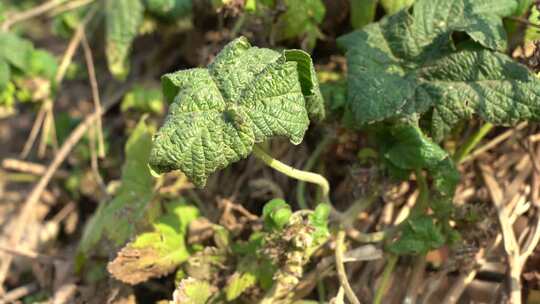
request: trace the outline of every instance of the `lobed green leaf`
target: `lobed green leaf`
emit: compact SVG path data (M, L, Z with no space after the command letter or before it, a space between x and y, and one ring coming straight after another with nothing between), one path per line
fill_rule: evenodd
M348 75L348 96L347 111L354 124L359 125L399 117L411 117L433 110L431 121L432 135L437 142L460 120L478 114L484 119L495 124L513 124L520 120L539 119L540 105L535 101L540 92L538 80L524 67L505 55L492 50L505 50L506 42L501 17L512 13L515 8L515 2L511 0L481 1L464 0L438 1L419 0L414 4L413 15L404 10L364 29L340 38L340 42L347 50L349 70ZM453 44L451 34L460 31L464 32L485 48L471 47L459 50Z
M169 102L173 101L166 119L163 125L155 136L150 161L151 166L159 173L179 169L197 186L203 186L211 173L243 158L247 157L252 151L253 145L275 136L285 136L294 144L300 144L309 124L309 108L312 116L321 117L322 98L318 88L318 83L306 54L300 51L288 52L281 54L272 50L252 47L245 37L241 37L228 44L216 57L207 69L197 68L164 75L162 79L164 97Z

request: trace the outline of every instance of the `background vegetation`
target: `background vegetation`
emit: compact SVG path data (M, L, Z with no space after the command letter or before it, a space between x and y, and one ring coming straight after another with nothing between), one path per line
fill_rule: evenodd
M540 151L539 140L540 98L539 2L532 0L88 0L6 1L0 2L0 156L0 303L365 303L540 303Z

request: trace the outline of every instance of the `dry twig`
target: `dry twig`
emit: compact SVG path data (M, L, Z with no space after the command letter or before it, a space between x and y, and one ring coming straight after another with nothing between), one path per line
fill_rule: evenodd
M96 76L95 69L92 52L85 34L83 29L81 36L81 42L83 49L85 57L91 88L95 111L97 112L101 112L101 103L98 84ZM96 128L98 147L98 156L101 158L105 157L104 141L101 116L96 121Z
M509 270L508 275L509 275L510 301L513 304L521 304L521 283L520 278L522 269L521 265L520 248L514 233L511 221L510 220L511 215L505 207L503 193L498 183L486 167L481 166L481 169L483 178L492 200L496 208L503 238L503 245L507 258Z
M6 293L0 300L0 304L2 304L13 303L22 298L38 290L39 287L37 283L34 282L14 289Z
M77 49L81 42L85 27L89 21L93 18L97 11L97 8L94 8L86 14L84 18L78 26L70 41L61 61L55 76L55 83L59 88L71 63ZM39 131L43 125L43 137L45 139L51 129L55 134L54 128L53 105L51 100L45 100L41 106L37 118L34 122L30 135L24 146L23 150L21 153L21 158L25 158L29 154L30 150L33 145ZM42 140L40 151L41 151L41 155L45 146L45 141Z
M58 6L70 0L50 0L23 12L17 13L10 16L4 21L0 27L1 30L7 32L11 26L19 22L38 16L45 13Z
M344 264L344 260L343 256L344 248L345 232L344 230L340 230L337 235L336 241L335 256L336 268L341 286L343 287L346 296L349 301L354 304L360 304L360 302L352 289L347 277L347 275Z
M462 163L470 161L489 150L497 146L512 136L516 132L521 130L528 126L528 122L522 122L515 127L506 131L493 139L484 145L471 152L467 157L463 158Z
M2 168L9 170L17 171L30 174L37 175L42 175L46 172L46 167L40 164L20 160L11 158L7 158L2 161ZM70 174L64 170L58 170L54 175L60 178L65 178Z

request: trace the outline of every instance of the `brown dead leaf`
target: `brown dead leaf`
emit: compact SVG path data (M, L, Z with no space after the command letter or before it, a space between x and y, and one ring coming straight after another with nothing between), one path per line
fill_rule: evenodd
M174 270L174 267L167 267L154 262L159 259L159 256L155 250L151 248L134 248L128 245L120 251L112 262L108 263L107 270L114 278L125 283L133 285L146 281L151 278L160 277L169 273Z

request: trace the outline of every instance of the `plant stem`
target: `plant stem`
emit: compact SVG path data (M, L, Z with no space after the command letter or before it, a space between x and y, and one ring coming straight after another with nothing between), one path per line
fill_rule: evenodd
M393 271L398 260L398 256L396 255L391 255L389 258L384 270L382 280L378 289L377 289L373 303L378 304L382 303L382 299L390 281L390 278Z
M246 20L246 13L244 13L240 15L236 21L231 31L231 37L235 38L243 27Z
M340 283L344 290L346 296L351 303L356 304L360 304L360 302L352 289L348 280L345 268L343 258L344 250L345 230L340 230L337 235L336 241L335 258L337 272Z
M255 145L253 149L253 154L267 165L272 168L290 177L298 180L316 184L319 185L322 191L323 197L328 198L330 187L328 182L324 176L311 172L304 171L296 169L275 159L264 151L259 145Z
M332 141L333 141L334 137L330 135L325 135L322 140L311 154L303 168L306 171L310 171L314 166L322 153ZM308 209L309 207L305 200L305 192L306 184L304 181L300 181L296 189L296 196L298 204L302 209Z
M467 139L464 144L461 148L457 150L453 157L454 161L458 164L462 162L467 156L494 127L494 125L490 123L484 123L478 131Z
M429 199L429 190L427 182L422 170L417 169L415 172L416 180L418 185L419 193L416 203L411 212L411 215L414 216L424 214L428 207Z

